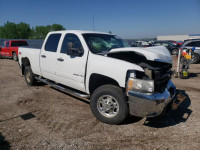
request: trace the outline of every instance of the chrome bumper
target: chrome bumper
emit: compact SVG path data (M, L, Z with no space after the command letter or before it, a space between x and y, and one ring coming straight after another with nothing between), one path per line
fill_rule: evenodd
M162 93L155 93L151 94L147 93L142 93L134 91L129 91L128 93L129 101L128 99L129 108L129 112L132 116L133 115L141 117L152 117L160 115L165 107L170 103L170 101L174 99L176 94L176 88L172 81L170 80L168 83L166 88L164 92Z

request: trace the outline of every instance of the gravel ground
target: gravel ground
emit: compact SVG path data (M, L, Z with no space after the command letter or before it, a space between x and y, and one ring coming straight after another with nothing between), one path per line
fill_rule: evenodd
M187 96L187 99L179 106L177 110L171 111L162 117L150 118L151 119L141 118L129 117L123 125L109 125L99 122L92 114L88 103L90 102L76 98L42 84L32 87L27 86L23 77L20 73L20 69L17 62L7 59L2 59L0 62L0 149L11 149L15 150L18 149L22 150L29 149L41 150L56 149L78 149L82 150L105 149L167 149L186 150L200 149L200 78L200 64L192 65L190 71L192 73L192 77L186 80L180 79L173 79L178 89Z

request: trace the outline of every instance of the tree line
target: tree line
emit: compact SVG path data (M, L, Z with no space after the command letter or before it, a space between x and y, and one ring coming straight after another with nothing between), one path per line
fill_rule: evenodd
M29 24L22 22L21 22L17 24L13 22L9 22L9 21L2 26L0 26L0 39L44 39L46 37L47 33L51 31L55 31L66 30L63 26L59 24L55 24L43 26L36 26L31 28Z

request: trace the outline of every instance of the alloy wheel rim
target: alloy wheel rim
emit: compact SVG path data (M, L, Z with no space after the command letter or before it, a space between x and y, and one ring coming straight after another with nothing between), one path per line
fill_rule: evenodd
M29 71L27 72L26 73L26 79L29 84L31 80L31 78L30 80L31 76Z
M193 55L191 60L193 64L195 61L196 63L197 57L195 55Z
M173 55L175 55L179 52L176 50L174 50L172 51Z
M118 101L112 96L108 95L104 95L102 96L98 99L97 106L99 112L104 116L108 118L110 118L114 117L118 114L119 110L119 106Z

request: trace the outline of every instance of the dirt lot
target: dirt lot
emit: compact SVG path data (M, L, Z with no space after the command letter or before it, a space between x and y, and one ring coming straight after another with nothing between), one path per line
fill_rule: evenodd
M187 80L177 79L173 79L178 89L187 94L187 99L181 104L177 110L171 111L164 116L150 119L129 117L125 123L117 126L104 124L95 119L92 114L88 102L68 95L52 88L46 85L40 84L38 86L30 87L26 85L24 78L20 73L20 69L17 62L12 60L4 59L0 61L0 149L19 149L23 150L28 149L45 149L82 149L80 150L89 149L87 150L94 149L174 149L178 150L191 149L200 149L200 68L200 64L194 65L191 66L192 77Z

